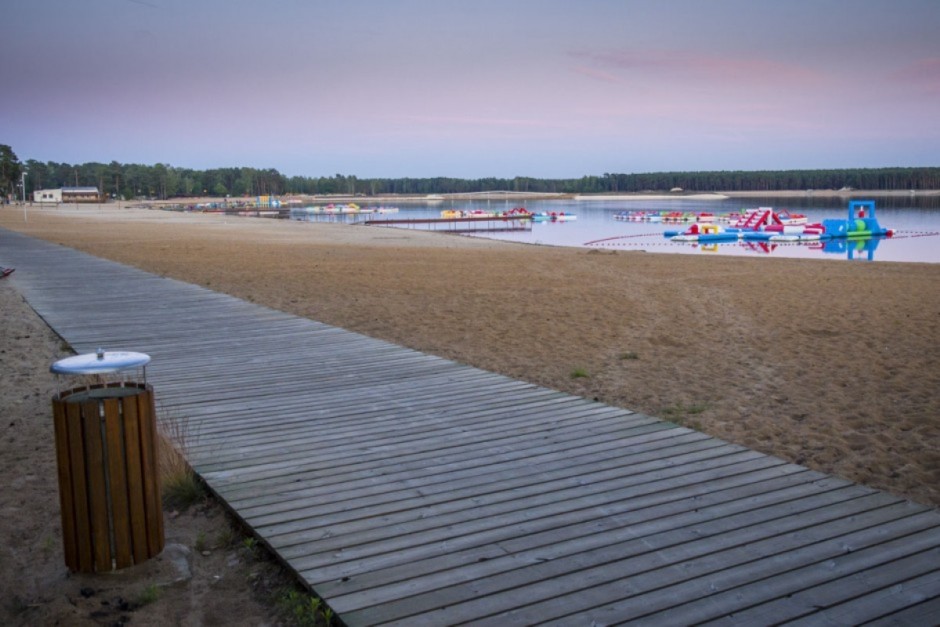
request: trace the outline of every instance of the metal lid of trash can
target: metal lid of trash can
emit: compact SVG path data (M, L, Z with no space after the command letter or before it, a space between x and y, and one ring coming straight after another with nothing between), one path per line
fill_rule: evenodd
M151 359L149 355L137 352L121 351L105 351L101 349L94 353L83 354L59 360L52 364L50 371L55 374L82 375L101 374L117 372L127 369L145 366Z

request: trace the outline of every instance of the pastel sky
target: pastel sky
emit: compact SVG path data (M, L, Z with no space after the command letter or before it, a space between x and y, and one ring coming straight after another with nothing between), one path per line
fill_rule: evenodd
M689 170L748 170L940 165L940 0L0 0L0 144L9 144L21 161L160 163L195 169L237 166L275 168L285 175L383 177L513 177L568 178L591 174Z

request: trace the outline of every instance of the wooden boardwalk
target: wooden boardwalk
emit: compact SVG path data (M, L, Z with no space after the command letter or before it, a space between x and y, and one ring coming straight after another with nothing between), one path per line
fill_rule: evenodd
M811 470L650 417L496 375L144 272L0 229L0 264L18 267L10 279L48 323L80 353L104 349L143 351L154 358L147 371L163 417L186 425L190 462L234 512L349 625L680 624L935 624L940 622L940 511Z

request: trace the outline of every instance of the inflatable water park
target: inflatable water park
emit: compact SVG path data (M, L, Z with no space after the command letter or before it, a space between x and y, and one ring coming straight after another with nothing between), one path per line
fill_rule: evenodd
M619 212L613 215L614 220L630 222L642 222L676 224L682 223L728 221L732 219L733 215L717 215L711 212L691 211L667 211L645 210L629 210Z
M532 220L536 222L568 222L576 220L577 216L574 214L562 212L556 212L538 212L532 214Z
M355 203L339 204L330 204L323 206L316 206L296 207L291 209L291 213L308 214L320 214L339 215L362 214L371 214L376 213L383 214L396 213L400 210L396 207L387 207L383 206L375 207L361 207Z
M563 222L576 220L577 215L563 212L532 212L523 207L516 207L505 211L491 211L479 209L471 210L449 209L441 210L440 215L442 219L456 220L497 218L526 219L536 222Z
M875 202L871 200L849 201L847 219L827 219L810 224L805 216L784 211L779 212L767 207L745 210L726 226L708 221L697 221L683 231L670 230L664 231L664 237L675 242L721 243L741 240L755 242L807 242L837 239L856 239L878 237L890 237L894 234L893 230L882 227L877 220Z

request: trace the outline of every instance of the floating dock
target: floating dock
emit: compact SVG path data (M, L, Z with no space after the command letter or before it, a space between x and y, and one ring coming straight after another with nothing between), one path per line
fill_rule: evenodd
M457 233L515 231L522 231L531 230L533 221L530 216L480 216L449 218L419 218L397 219L372 219L359 221L358 224L369 226L377 226L442 231Z

